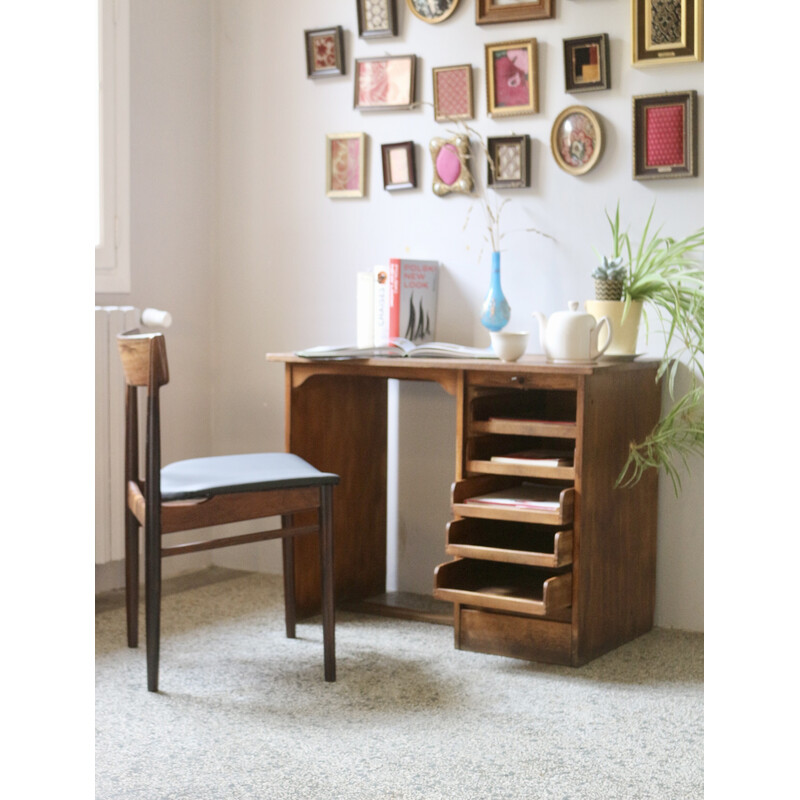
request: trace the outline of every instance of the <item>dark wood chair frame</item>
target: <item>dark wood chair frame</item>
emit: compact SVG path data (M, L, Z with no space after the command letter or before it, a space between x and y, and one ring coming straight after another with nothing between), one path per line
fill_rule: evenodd
M144 527L145 551L145 612L148 691L158 691L161 588L161 559L166 557L278 538L282 538L286 636L296 638L296 614L294 554L294 537L315 534L319 536L324 666L324 679L331 682L336 680L335 662L333 554L333 487L331 483L254 491L232 490L197 499L162 502L160 481L161 453L159 389L169 381L165 341L162 333L144 333L134 330L118 335L118 344L126 380L125 481L126 489L125 550L127 636L129 647L138 647L139 562L139 528ZM167 534L280 515L281 529L166 546L161 539ZM147 388L147 411L144 479L140 479L138 387ZM297 526L292 524L295 513L317 510L317 524Z

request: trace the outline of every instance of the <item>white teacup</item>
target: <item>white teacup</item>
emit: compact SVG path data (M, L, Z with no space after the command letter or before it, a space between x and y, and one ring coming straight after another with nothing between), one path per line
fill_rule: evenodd
M517 361L525 352L527 345L529 336L529 332L517 332L499 331L490 333L493 350L502 361L509 362Z

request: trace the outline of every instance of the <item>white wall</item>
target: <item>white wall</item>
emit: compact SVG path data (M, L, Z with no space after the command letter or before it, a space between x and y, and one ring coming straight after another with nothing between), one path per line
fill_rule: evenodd
M433 196L428 141L449 128L434 121L430 105L400 112L366 113L353 111L353 57L412 53L418 56L418 99L432 103L431 67L467 63L474 66L476 118L471 124L484 136L527 132L532 138L532 188L505 193L512 199L504 219L508 231L534 226L554 238L510 232L503 245L503 285L512 307L512 328L531 328L531 311L551 312L592 296L591 270L609 240L604 211L620 201L625 220L640 229L653 202L667 233L682 236L703 225L703 64L683 64L640 70L630 67L629 0L560 0L555 20L487 26L474 25L474 2L462 0L453 17L437 26L420 21L398 0L399 37L369 41L358 39L354 0L312 0L281 5L263 0L217 0L199 3L172 1L135 3L147 53L135 53L134 80L153 103L133 108L140 130L141 161L133 167L149 178L141 203L154 202L174 223L167 227L158 211L140 211L133 245L172 256L161 237L175 243L175 259L134 260L134 294L156 288L156 270L178 269L176 280L196 297L146 296L141 302L171 308L177 321L169 342L172 358L180 330L195 333L210 313L218 320L205 353L193 348L198 360L212 353L214 372L185 373L186 381L205 378L212 394L197 395L198 413L182 424L207 426L194 443L210 443L216 452L283 447L283 377L280 365L266 365L263 354L355 339L355 272L396 256L438 258L443 266L437 337L469 344L489 343L476 318L488 281L489 257L478 209L467 196ZM413 386L401 391L400 509L398 587L430 592L432 565L442 560L449 487L453 474L454 419L450 399L435 386ZM677 500L667 483L661 489L656 624L693 630L703 628L703 482L700 462ZM700 178L635 183L631 177L631 99L633 95L693 89L700 93ZM540 113L501 121L486 118L484 44L529 37L539 39ZM598 167L581 178L559 170L549 151L550 128L558 112L571 103L587 105L602 118L607 146ZM369 138L367 198L334 201L324 195L325 133L365 131ZM570 96L563 89L562 38L608 32L611 45L611 90ZM346 76L316 80L306 78L303 30L340 24L345 30ZM382 189L380 143L410 140L417 142L418 189L390 194ZM174 187L161 139L190 141L198 129L209 159L191 159L180 179L202 184ZM277 547L219 552L219 562L280 571ZM187 203L203 207L197 218L177 217L161 193L171 186ZM186 108L178 83L185 62L197 70L186 77L198 108ZM428 486L441 486L440 494L413 508L402 501ZM197 249L198 264L181 268L182 248ZM198 187L216 191L216 210L197 195ZM217 129L209 133L205 113L212 99ZM206 17L208 7L216 8L211 48ZM428 418L422 431L409 424L423 408ZM422 459L432 429L441 442ZM170 22L176 14L185 22L202 19L200 28ZM659 342L653 338L639 349L658 354ZM216 154L217 183L206 173ZM538 351L538 336L533 333L530 351ZM211 240L216 215L217 251ZM174 385L169 402L181 402Z
M216 210L217 206L213 43L215 14L213 0L136 0L131 3L131 294L97 294L97 304L121 303L167 309L175 319L168 335L168 355L171 379L162 396L162 424L165 430L162 451L163 462L207 454L213 446L211 422L215 299L214 294ZM206 553L164 561L165 576L210 563ZM118 562L96 570L97 590L121 585L124 573Z

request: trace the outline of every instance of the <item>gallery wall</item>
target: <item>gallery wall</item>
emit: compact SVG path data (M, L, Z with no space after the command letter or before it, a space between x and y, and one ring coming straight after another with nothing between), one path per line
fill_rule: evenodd
M434 196L428 142L455 129L433 120L432 67L473 64L476 118L468 123L484 136L527 133L531 138L531 188L504 191L503 286L512 308L511 329L532 331L529 352L540 351L532 311L552 312L592 296L591 270L610 243L605 211L620 202L623 217L634 232L640 230L654 202L665 233L682 236L703 225L703 63L675 64L637 70L630 65L630 0L557 0L554 20L476 26L473 0L461 0L452 17L436 26L420 21L398 0L399 36L366 41L357 36L356 0L316 0L279 4L263 0L169 1L138 3L138 55L133 56L141 93L135 130L151 195L133 198L139 241L156 250L153 231L176 245L173 261L167 247L146 265L134 262L133 295L147 305L177 305L170 346L187 365L203 356L210 365L207 381L183 425L205 426L213 452L282 448L284 444L283 368L266 362L265 353L355 340L355 274L396 256L437 259L442 263L437 338L473 345L489 344L477 314L488 285L490 253L479 203L466 196ZM433 566L444 559L444 527L448 518L456 423L451 398L436 386L398 386L392 428L397 436L391 486L396 510L390 552L390 588L431 592ZM656 624L692 630L703 629L703 469L699 461L676 499L668 481L661 481ZM634 95L693 89L699 94L699 177L636 182L631 175L631 103ZM534 37L538 40L539 113L492 120L486 114L484 44ZM353 109L353 58L416 54L418 107L407 111L360 112ZM550 128L559 111L571 104L587 105L601 118L605 141L603 156L591 173L577 177L560 170L549 151ZM366 197L333 200L325 195L325 135L339 132L365 132L368 144ZM610 35L611 89L572 96L564 90L562 39L599 32ZM304 29L343 26L346 75L314 80L306 76ZM383 190L379 145L407 140L416 142L418 188L393 194ZM278 548L219 551L216 563L280 572ZM181 206L198 212L185 218L163 203L164 177L160 161L168 172L180 165ZM214 120L207 122L204 102L189 108L173 91L184 83L191 95L207 93ZM662 342L655 333L638 349L658 355ZM184 431L172 448L205 441ZM196 130L205 144L200 159L191 146ZM212 37L196 20L210 10ZM187 145L165 153L161 138ZM190 75L196 46L204 66ZM196 335L206 344L203 354L188 344ZM173 106L145 102L166 98L172 88ZM475 177L482 192L485 181L482 168ZM187 254L200 249L194 266ZM147 209L155 201L163 216ZM534 227L547 236L521 231Z

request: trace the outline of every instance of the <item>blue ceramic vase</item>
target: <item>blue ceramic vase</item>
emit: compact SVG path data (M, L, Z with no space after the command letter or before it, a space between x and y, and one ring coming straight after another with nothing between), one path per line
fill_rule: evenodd
M499 331L509 323L511 310L502 290L500 274L500 253L495 251L492 255L492 269L489 290L482 304L480 322L489 331Z

